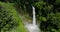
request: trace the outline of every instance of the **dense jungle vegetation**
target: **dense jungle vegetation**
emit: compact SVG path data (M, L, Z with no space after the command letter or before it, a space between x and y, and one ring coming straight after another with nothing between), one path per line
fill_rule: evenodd
M0 0L0 32L2 32L2 31L5 32L5 31L10 31L13 32L16 31L16 32L20 32L21 31L21 32L27 32L26 29L24 28L24 26L21 20L20 20L19 13L23 15L26 15L26 14L29 15L30 18L32 19L32 6L34 6L35 7L36 17L37 18L37 24L39 23L39 27L41 29L41 31L43 31L43 32L60 32L60 0ZM18 12L20 12L18 13ZM18 15L18 16L17 15ZM18 27L18 28L17 28ZM15 30L14 29L15 29ZM18 30L19 29L19 30ZM12 30L12 31L11 31ZM14 31L13 30L14 30Z

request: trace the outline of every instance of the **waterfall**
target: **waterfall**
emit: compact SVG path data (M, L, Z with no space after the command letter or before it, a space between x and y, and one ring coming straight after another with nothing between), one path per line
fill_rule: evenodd
M32 23L28 23L25 18L22 17L22 21L24 21L25 26L29 31L27 32L40 32L40 31L37 25L36 24L36 17L35 10L34 6L32 6L33 12L32 10L33 14L33 21L32 19L33 22ZM26 20L23 20L24 19Z
M35 10L34 6L32 6L33 10L33 25L35 26L36 25L36 21Z

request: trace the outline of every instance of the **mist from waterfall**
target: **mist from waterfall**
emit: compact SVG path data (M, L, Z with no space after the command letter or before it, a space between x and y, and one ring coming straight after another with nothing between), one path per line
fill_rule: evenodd
M35 8L36 7L32 6L33 12L33 24L35 27L36 23L36 17L35 12Z

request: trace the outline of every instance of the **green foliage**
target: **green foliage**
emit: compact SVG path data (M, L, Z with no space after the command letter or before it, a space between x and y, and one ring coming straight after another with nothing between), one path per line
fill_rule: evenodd
M56 5L60 4L60 0L56 0L56 3L54 4L58 4Z
M33 4L35 6L39 8L40 9L41 9L45 6L43 5L46 5L46 3L42 1L41 2L37 2Z
M31 11L33 10L31 9L32 8L31 5L33 5L36 8L36 15L38 15L36 16L38 21L39 20L40 21L40 28L43 32L60 32L60 24L59 23L60 23L60 0L13 0L13 1L12 0L9 1L9 0L6 0L6 2L8 1L9 2L12 1L13 2L16 1L15 4L17 8L17 11L19 9L19 11L22 11L20 8L22 7L22 9L24 9L23 12L25 12L28 13L29 15L33 13ZM11 9L13 6L10 6L9 3L4 5L4 3L2 3L2 5L1 6L5 7L5 6L8 6L8 7L4 8L4 10L2 9L3 12L0 13L1 16L6 17L4 16L5 15L5 13L7 14L9 14L9 15L7 15L8 16L11 15L10 13L10 10L13 10L11 11L12 14L12 11L14 11L15 9ZM9 13L8 12L4 12L6 9L9 9L7 11L9 10ZM13 13L15 16L14 17L16 16L15 14L17 13ZM22 23L21 25L19 28L22 26ZM18 21L14 18L15 19L14 21L16 20L16 21ZM8 20L5 20L3 22ZM13 17L11 17L13 19ZM16 17L18 19L18 17ZM10 7L10 8L7 8ZM5 2L3 1L3 2ZM19 30L17 29L17 30ZM1 0L2 1L2 0ZM12 4L13 5L13 4ZM2 14L1 14L2 13ZM4 15L3 14L4 14ZM13 16L13 15L12 15ZM1 17L2 18L2 17ZM9 18L9 17L8 18ZM21 30L21 29L20 30ZM23 29L22 30L23 30Z
M59 10L60 6L59 7L60 3L60 0L45 0L47 1L43 0L42 1L33 3L34 7L35 6L37 13L36 11L37 14L35 15L38 15L37 18L40 22L40 29L44 32L60 32L59 30L60 28L60 19L59 21L60 17L60 8Z
M18 13L17 12L15 7L13 6L16 4L12 3L8 3L0 2L0 32L27 32L24 26L24 25L21 20Z
M42 21L46 21L47 19L44 17L40 16L40 19L38 20Z
M16 11L14 7L13 8L13 4L5 3L0 2L0 32L4 31L2 32L4 32L12 30L12 29L17 27L18 25L18 20L15 18L18 17L16 13L15 15L15 11Z

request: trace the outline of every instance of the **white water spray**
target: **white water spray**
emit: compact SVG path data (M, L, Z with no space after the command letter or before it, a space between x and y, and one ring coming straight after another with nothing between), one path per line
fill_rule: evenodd
M33 23L34 27L36 24L36 19L35 10L34 6L32 6L33 10Z

